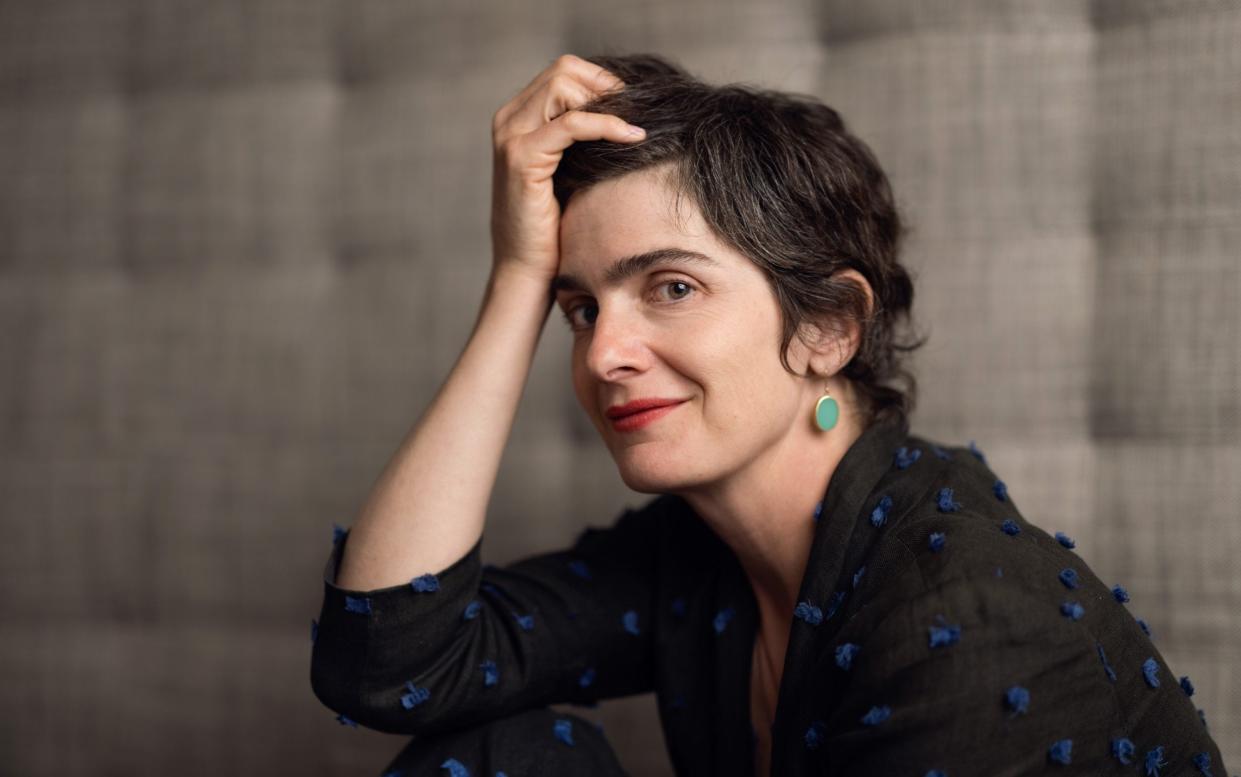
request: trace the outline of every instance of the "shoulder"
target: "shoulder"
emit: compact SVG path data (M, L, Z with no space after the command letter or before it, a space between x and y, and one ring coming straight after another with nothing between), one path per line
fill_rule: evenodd
M905 447L923 451L906 469L887 474L872 498L885 490L903 493L908 503L892 509L890 522L882 527L866 560L867 569L848 609L838 640L880 645L894 663L881 667L881 672L897 671L901 665L928 660L941 652L935 648L958 641L984 647L980 660L987 666L1075 666L1084 676L1107 681L1121 658L1132 685L1143 686L1140 667L1154 653L1143 624L1126 609L1127 593L1102 581L1078 553L1075 540L1051 526L1045 528L1027 520L981 452L972 446L950 447L912 436ZM956 670L972 671L971 667L958 663Z
M1074 551L1075 541L1053 526L1046 529L1028 520L1015 503L1006 483L990 467L983 453L971 443L968 447L944 445L922 437L910 436L896 454L896 463L871 496L876 505L885 493L900 493L903 501L889 509L890 521L882 528L875 552L891 566L910 565L925 587L938 587L953 579L1013 579L1029 582L1028 590L1065 591L1060 572L1072 567L1080 578L1087 565Z
M1130 637L1141 629L1123 605L1124 590L1115 591L1101 580L1077 552L1074 540L1051 526L1046 529L1030 521L1021 513L1004 483L975 446L947 446L922 437L910 436L904 444L905 468L899 450L894 464L871 496L876 503L886 493L899 494L903 503L893 505L866 560L867 569L847 615L860 621L853 628L877 627L881 619L934 619L938 617L974 619L976 626L1004 630L1038 624L1048 638L1056 635L1093 649L1093 633L1123 632Z
M1041 766L1053 744L1074 748L1074 766L1110 768L1110 743L1125 737L1134 742L1161 741L1185 753L1211 750L1209 738L1188 695L1193 690L1179 681L1150 639L1148 629L1128 611L1126 591L1103 583L1080 555L1072 538L1026 520L985 460L966 448L938 448L949 456L940 458L929 441L912 439L907 448L922 447L921 456L906 451L904 470L896 463L869 498L895 494L888 519L876 528L860 516L858 525L872 534L862 562L866 566L837 631L827 631L815 658L824 670L816 675L815 697L838 700L824 720L835 721L847 750L840 759L868 766L857 773L886 773L891 759L920 763L944 757L943 740L1001 736L1011 752L993 746L970 753L975 762L959 766L997 774L1017 758ZM882 736L901 724L902 746L890 749ZM888 727L881 732L866 715L881 708ZM868 768L880 760L885 768Z

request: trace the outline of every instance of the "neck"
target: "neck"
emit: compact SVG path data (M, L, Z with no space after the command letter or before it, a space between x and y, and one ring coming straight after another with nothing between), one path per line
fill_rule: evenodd
M681 494L694 510L734 552L749 581L759 608L760 637L773 661L782 662L788 634L815 532L814 508L823 497L837 465L864 429L854 413L841 413L837 426L825 432L815 427L807 411L805 424L799 423L784 438L726 478ZM818 521L832 521L832 516L821 514Z

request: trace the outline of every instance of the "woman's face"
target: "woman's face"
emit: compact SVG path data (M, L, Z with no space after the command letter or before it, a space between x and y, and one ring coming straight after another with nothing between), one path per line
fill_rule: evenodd
M781 315L770 284L752 261L715 239L695 205L687 197L679 204L684 223L678 223L671 190L662 183L660 169L648 169L606 181L574 195L560 221L561 261L555 284L557 306L569 316L573 333L572 374L576 396L606 443L627 486L641 493L663 493L713 483L762 458L764 452L808 433L815 398L822 393L821 381L801 379L785 370L779 358ZM680 402L643 424L635 419L619 426L608 415L608 408L650 398ZM789 364L801 373L805 366L805 351L794 338ZM686 258L680 252L692 252L701 258Z

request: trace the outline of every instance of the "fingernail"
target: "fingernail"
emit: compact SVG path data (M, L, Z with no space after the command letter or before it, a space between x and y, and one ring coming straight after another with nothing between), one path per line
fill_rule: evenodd
M645 130L639 127L630 124L628 127L629 128L627 134L632 137L643 137L645 134Z

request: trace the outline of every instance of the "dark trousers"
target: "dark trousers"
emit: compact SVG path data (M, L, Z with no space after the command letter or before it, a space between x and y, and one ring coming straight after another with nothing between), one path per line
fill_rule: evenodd
M385 777L494 777L501 773L506 777L558 776L607 777L627 777L603 733L593 723L578 716L543 707L528 710L475 727L440 734L430 737L414 737L382 772Z

